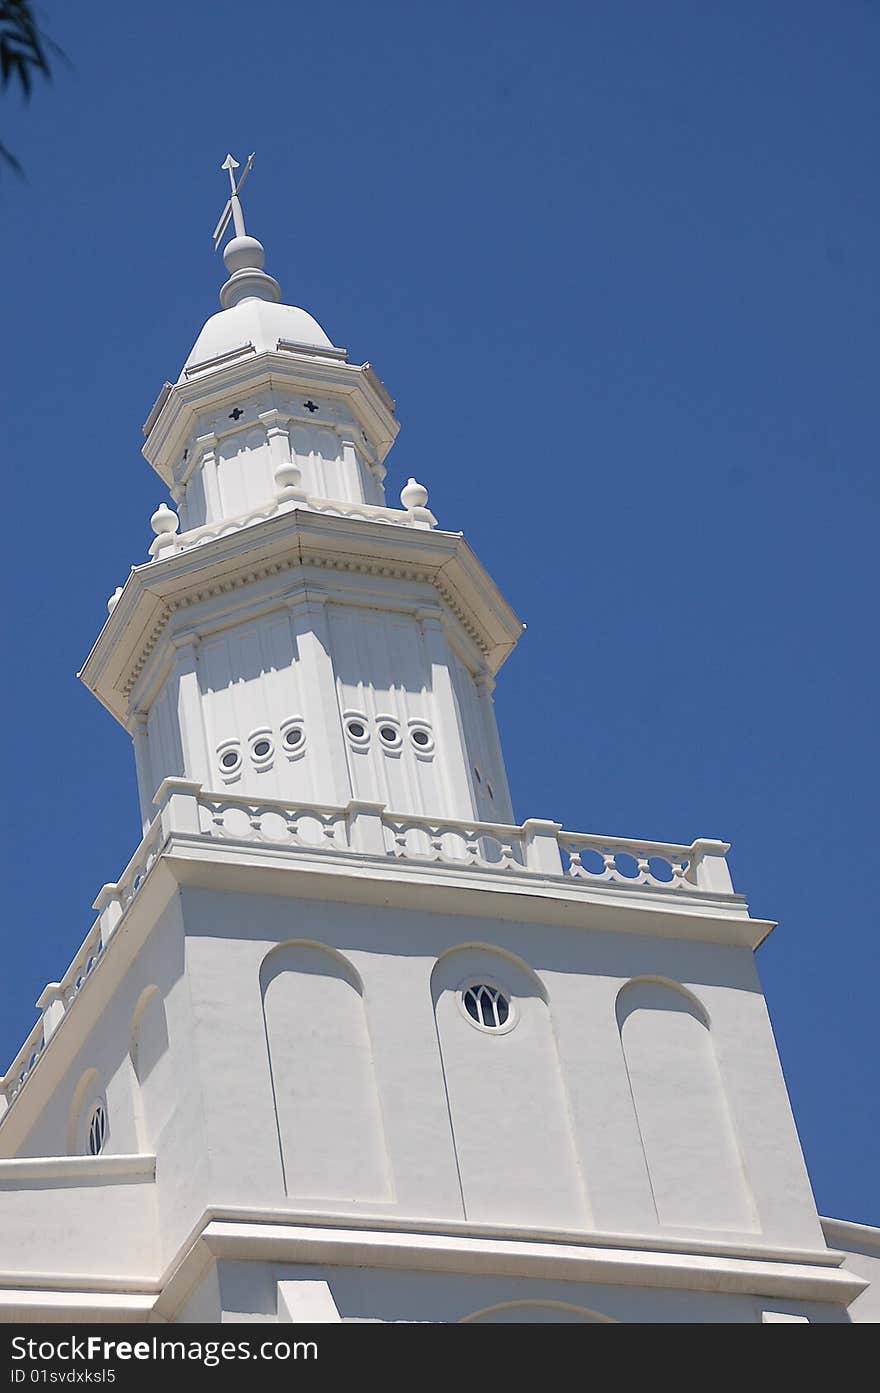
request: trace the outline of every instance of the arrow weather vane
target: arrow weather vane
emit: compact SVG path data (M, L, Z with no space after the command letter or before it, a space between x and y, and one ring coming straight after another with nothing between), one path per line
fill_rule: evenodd
M220 168L228 171L231 191L230 196L223 210L213 235L215 250L217 250L231 220L232 220L236 237L246 236L244 217L239 195L253 165L254 153L250 153L240 178L236 184L233 171L241 167L230 153Z

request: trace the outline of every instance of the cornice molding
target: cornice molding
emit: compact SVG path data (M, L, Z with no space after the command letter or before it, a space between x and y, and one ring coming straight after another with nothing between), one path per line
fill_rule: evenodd
M122 724L128 725L132 693L173 618L197 605L204 605L295 571L317 570L325 573L433 587L449 614L493 674L504 663L524 628L460 533L422 530L296 509L249 525L199 546L133 569L79 676ZM328 600L333 600L332 584L325 586ZM424 609L424 596L412 607ZM188 629L204 627L190 621Z
M320 1265L477 1276L501 1275L619 1287L658 1288L825 1302L845 1307L864 1290L867 1282L849 1272L815 1262L815 1254L804 1253L802 1261L781 1260L771 1246L765 1255L733 1256L636 1247L616 1248L593 1244L591 1235L554 1242L516 1232L504 1237L437 1225L431 1231L415 1230L385 1219L382 1226L368 1227L353 1215L346 1225L302 1221L295 1213L272 1222L244 1209L235 1219L218 1217L232 1212L209 1209L166 1273L155 1312L171 1321L211 1260Z
M268 352L243 354L241 349L229 360L164 389L145 426L144 456L170 489L174 481L174 468L199 416L260 390L281 388L298 388L346 401L361 428L367 433L377 451L379 463L383 462L399 431L393 400L369 363L357 365L341 360L285 349Z

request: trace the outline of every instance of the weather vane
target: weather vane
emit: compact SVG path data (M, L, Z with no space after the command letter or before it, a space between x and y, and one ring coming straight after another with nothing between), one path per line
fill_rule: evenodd
M217 250L231 220L232 220L236 237L244 237L246 233L244 218L239 195L253 164L254 153L250 153L242 173L237 183L233 172L241 167L231 154L227 154L221 169L228 171L231 190L230 196L221 214L213 235L215 250Z

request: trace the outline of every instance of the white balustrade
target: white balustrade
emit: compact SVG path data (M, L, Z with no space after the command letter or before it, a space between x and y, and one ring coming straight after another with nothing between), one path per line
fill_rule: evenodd
M346 821L346 810L303 803L293 807L280 800L255 801L240 796L200 794L198 800L200 834L229 841L270 843L280 845L292 845L307 850L349 850Z
M468 824L457 821L384 813L382 821L387 832L386 845L388 853L400 859L437 862L454 865L470 865L492 870L525 869L524 838L520 828L499 824L478 823Z
M12 1105L45 1049L44 1024L42 1016L32 1030L6 1073L4 1081L4 1091L8 1108Z
M232 534L254 524L286 513L293 507L337 517L349 518L423 529L436 527L436 521L426 509L399 510L368 504L353 504L307 496L295 490L283 490L281 495L246 513L191 529L183 533L167 530L158 535L151 548L151 557L156 560L203 545L220 537ZM153 514L163 527L168 527L167 518L177 517L167 509ZM118 595L114 594L108 604L115 606Z
M63 978L47 986L37 1003L42 1014L0 1084L0 1117L11 1106L102 957L108 943L171 839L179 843L213 841L234 845L263 844L304 855L331 852L346 859L371 858L425 865L437 865L501 876L533 877L571 886L613 885L641 892L729 897L734 893L726 857L729 844L700 838L689 846L593 836L565 831L557 823L531 818L520 827L395 813L380 804L352 801L345 808L211 793L189 779L166 778L155 797L158 811L118 883L103 886L95 902L98 917Z

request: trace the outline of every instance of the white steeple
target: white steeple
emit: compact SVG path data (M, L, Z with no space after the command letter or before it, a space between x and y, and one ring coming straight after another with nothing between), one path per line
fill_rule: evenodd
M217 228L234 227L224 310L209 323L179 382L165 388L147 423L145 455L177 503L154 509L149 555L117 590L82 679L133 735L145 831L126 868L98 892L95 919L69 965L38 996L38 1020L0 1082L0 1218L5 1246L0 1318L190 1322L435 1321L844 1322L850 1302L871 1301L880 1234L818 1219L752 954L773 926L753 917L732 884L722 841L669 844L573 832L542 818L513 824L490 692L521 626L461 535L437 527L423 483L410 477L395 508L385 506L383 461L398 431L393 402L367 365L355 365L281 302L244 225L240 196L249 160Z
M240 195L253 155L236 185L229 155L230 197L215 231L215 243L233 226L223 257L230 275L219 293L223 309L205 324L175 386L166 385L146 423L144 454L170 492L177 511L163 503L153 512L150 562L135 567L125 587L111 598L109 618L81 676L134 736L144 821L152 816L152 798L164 777L181 776L241 794L344 805L354 798L384 804L402 812L505 822L513 815L491 700L495 673L516 642L522 627L459 533L439 531L423 484L410 477L397 508L386 506L384 461L399 429L393 400L369 364L353 365L306 311L280 303L279 284L263 270L264 247L246 232Z

